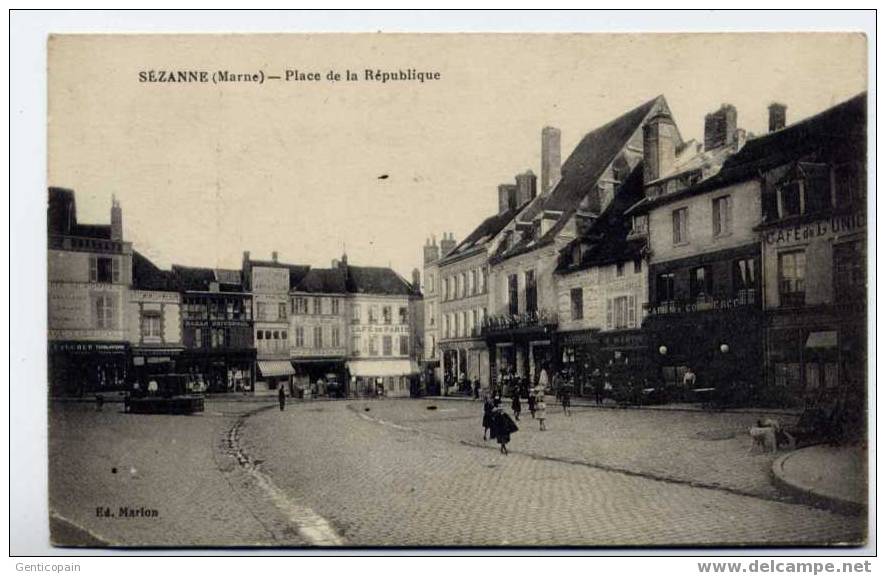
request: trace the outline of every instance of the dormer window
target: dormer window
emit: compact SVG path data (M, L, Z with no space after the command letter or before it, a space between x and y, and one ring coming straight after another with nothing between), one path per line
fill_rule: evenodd
M648 230L648 217L645 213L640 215L634 215L632 218L632 234L637 235L643 235L647 234Z
M776 192L779 218L785 218L810 213L825 211L831 208L833 203L829 167L824 164L799 162L782 181L776 185Z

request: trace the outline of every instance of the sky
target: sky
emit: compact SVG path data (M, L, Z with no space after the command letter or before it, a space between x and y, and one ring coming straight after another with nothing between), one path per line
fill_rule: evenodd
M161 267L182 265L239 268L245 249L258 259L268 259L274 250L282 261L326 267L345 250L352 265L390 266L406 278L421 264L423 244L429 236L452 232L458 241L497 209L497 186L529 168L540 175L540 131L547 124L561 129L563 161L584 134L661 93L665 96L684 139L702 139L704 115L729 102L738 109L738 126L758 135L767 132L767 105L775 100L787 105L788 124L817 113L866 89L866 38L859 34L669 34L400 35L396 34L55 36L49 40L48 184L75 189L80 222L109 223L112 194L122 202L125 240ZM140 71L199 70L285 75L286 70L320 73L321 82L267 80L263 83L180 84L139 82ZM365 81L364 69L438 71L441 79L422 83ZM328 71L356 71L361 81L325 81Z

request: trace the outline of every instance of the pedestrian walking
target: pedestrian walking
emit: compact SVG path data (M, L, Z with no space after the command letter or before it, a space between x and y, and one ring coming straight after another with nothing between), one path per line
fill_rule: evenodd
M280 385L278 391L278 397L279 407L280 411L284 411L286 402L286 397L284 385Z
M568 416L571 416L571 392L568 387L564 387L561 392L560 398L564 413Z
M536 407L536 389L530 389L528 397L528 409L530 412L532 418L535 419Z
M487 434L490 433L493 427L493 420L494 404L491 396L484 399L482 426L483 424L484 431L484 440L487 440Z
M544 398L544 394L542 391L539 395L536 402L536 413L535 417L539 424L539 431L546 431L546 407Z
M519 395L517 392L514 392L512 397L511 406L513 412L515 420L519 421L520 417L521 409L521 403Z
M518 431L518 427L511 418L500 405L494 407L493 416L493 426L492 430L493 436L499 444L501 453L507 455L508 451L507 446L510 441L512 433Z

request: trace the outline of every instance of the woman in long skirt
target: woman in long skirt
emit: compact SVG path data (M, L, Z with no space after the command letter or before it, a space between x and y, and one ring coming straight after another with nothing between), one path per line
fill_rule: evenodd
M492 398L488 397L484 400L482 425L484 429L484 440L487 440L487 434L493 429L493 411L494 407Z

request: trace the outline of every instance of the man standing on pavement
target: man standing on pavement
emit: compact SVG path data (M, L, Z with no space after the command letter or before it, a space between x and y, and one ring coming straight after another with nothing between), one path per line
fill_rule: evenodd
M278 390L278 397L279 407L280 411L284 411L285 407L286 400L285 387L281 384Z

